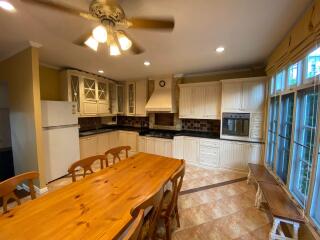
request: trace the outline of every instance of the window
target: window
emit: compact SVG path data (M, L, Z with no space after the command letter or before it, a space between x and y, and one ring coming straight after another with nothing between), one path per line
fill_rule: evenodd
M275 153L276 141L277 130L278 120L279 99L279 98L280 97L272 97L270 101L269 115L268 134L268 146L267 159L267 163L273 170L273 165Z
M320 150L319 148L318 155L318 163L315 182L313 195L311 209L311 214L310 212L311 217L319 229L320 227L320 210L319 212L320 206Z
M288 87L296 86L298 82L298 75L299 67L299 63L294 63L296 64L291 65L288 70L288 83L287 81Z
M309 79L314 77L320 74L320 47L319 47L308 55L306 59L306 78Z
M273 95L275 92L274 84L274 80L275 80L273 76L270 82L270 95Z
M283 96L282 95L281 108L281 113L280 126L278 138L278 153L276 171L277 175L281 178L284 183L286 183L287 178L289 158L290 152L291 139L292 127L293 116L294 100L294 93Z
M276 74L275 83L276 92L282 91L283 89L284 84L285 80L285 70L284 70L280 71L280 72Z
M290 188L293 194L303 207L305 207L306 200L309 188L310 176L311 171L312 167L312 162L315 139L317 118L318 94L317 89L311 87L311 89L300 91L298 94L296 113L296 124L294 146L294 153L292 173L292 180Z

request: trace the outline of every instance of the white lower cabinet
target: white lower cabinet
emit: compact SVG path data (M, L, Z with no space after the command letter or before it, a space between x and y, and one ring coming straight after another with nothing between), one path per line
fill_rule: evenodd
M182 159L184 158L183 151L184 147L183 149L183 141L184 137L182 136L176 136L178 137L174 137L173 144L173 157L178 159Z
M173 153L173 140L169 139L158 138L152 137L146 137L140 136L138 142L138 147L139 145L138 151L140 152L144 152L152 154L160 155L161 156L172 157Z
M199 161L201 165L203 165L211 167L219 167L220 155L220 145L219 140L201 139L200 140L199 157Z
M183 152L184 160L188 163L198 164L199 162L199 138L189 137L184 137L183 142Z
M79 142L80 144L80 157L81 159L96 155L97 153L98 138L97 135L92 135L94 136L91 136L80 138Z

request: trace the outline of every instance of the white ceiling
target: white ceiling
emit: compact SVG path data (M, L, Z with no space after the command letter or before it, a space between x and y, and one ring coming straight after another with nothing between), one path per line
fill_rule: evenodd
M4 59L25 46L27 40L35 41L43 45L40 51L40 61L51 66L76 68L95 73L100 69L105 70L105 76L119 80L147 77L152 75L185 73L205 72L263 64L269 55L313 0L119 0L128 16L174 16L176 24L173 32L163 32L139 30L131 30L130 35L147 50L141 55L110 57L105 52L96 53L89 49L71 44L82 35L90 30L97 24L78 17L32 5L28 5L17 0L8 0L16 7L17 12L13 14L5 12L0 9L0 59ZM82 9L87 10L90 0L54 0ZM225 46L226 50L224 54L218 55L214 50L221 45ZM152 65L148 68L143 65L144 60L150 60Z

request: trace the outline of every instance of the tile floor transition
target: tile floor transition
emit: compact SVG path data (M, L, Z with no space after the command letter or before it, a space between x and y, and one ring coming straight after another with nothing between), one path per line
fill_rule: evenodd
M255 208L254 205L256 191L254 185L248 185L243 179L247 174L219 169L210 170L190 165L187 165L182 191L178 201L180 215L181 227L173 232L173 240L227 240L231 239L244 240L261 240L268 239L268 235L271 228L270 218L266 213ZM71 177L65 177L48 184L48 188L49 192L53 191L71 183ZM239 179L241 180L220 187L219 183L235 180ZM212 187L204 190L198 188L211 185ZM93 169L99 169L99 163L97 163ZM31 198L27 197L21 201L23 202Z

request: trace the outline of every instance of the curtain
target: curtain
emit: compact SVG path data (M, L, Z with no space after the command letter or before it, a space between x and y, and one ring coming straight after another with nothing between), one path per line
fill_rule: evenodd
M306 12L303 17L299 20L292 30L279 45L271 55L268 60L266 71L269 75L273 75L273 74L289 64L295 62L299 59L303 58L307 53L311 49L320 41L320 0L315 0L310 8Z

